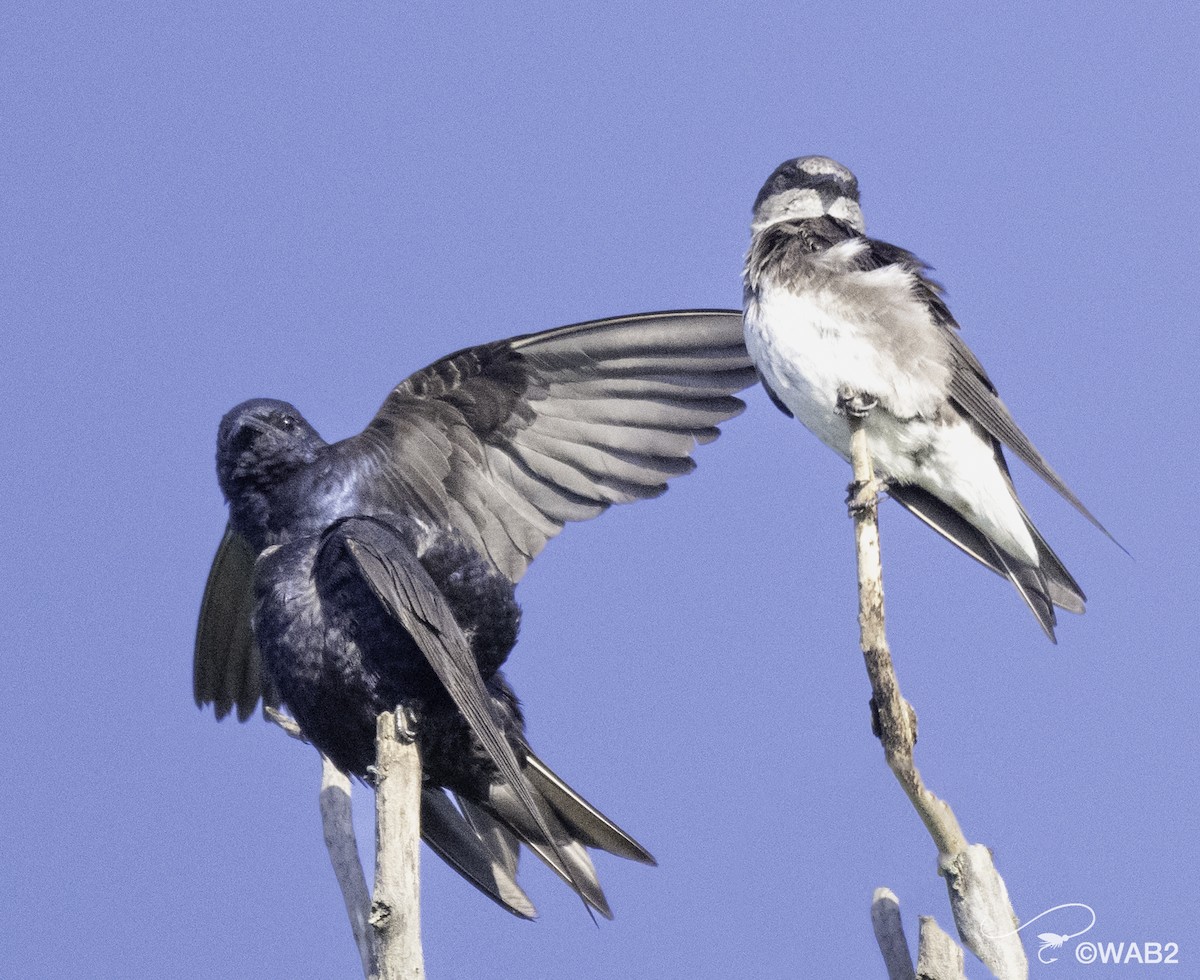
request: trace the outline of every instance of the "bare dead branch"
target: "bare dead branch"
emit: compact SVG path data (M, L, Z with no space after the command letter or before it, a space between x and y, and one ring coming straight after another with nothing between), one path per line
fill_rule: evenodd
M952 911L958 932L964 944L1000 978L1022 978L1028 975L1027 958L1016 931L1020 923L1013 910L1004 881L995 867L990 850L981 843L971 844L948 863L943 862L941 872L947 879Z
M275 708L266 705L262 708L264 717L294 739L307 743L308 741L297 723L290 716Z
M890 889L880 887L875 890L871 908L871 915L874 932L888 972L888 980L914 980L915 976L912 958L902 924L898 899Z
M319 797L323 834L330 860L341 891L366 978L371 978L373 965L372 936L368 928L370 899L359 855L352 817L352 788L348 777L322 754L322 776ZM275 708L263 705L263 717L294 739L309 743L295 719Z
M919 949L916 975L918 980L966 980L963 951L951 937L941 929L934 918L930 916L921 916L919 920Z
M411 712L402 706L395 713L385 712L377 719L376 800L376 879L369 921L374 930L376 967L371 980L422 980L424 973L420 931L419 848L420 838L421 764L415 741L415 729Z
M848 505L855 525L859 599L860 642L872 689L873 726L884 748L886 761L917 811L938 849L939 871L947 880L953 913L960 937L1000 980L1026 980L1029 966L1019 940L1011 931L1019 923L1008 900L1007 891L984 846L969 845L950 807L926 788L913 760L917 726L915 712L902 696L886 637L881 559L877 513L879 484L876 480L864 423L875 402L855 392L841 391L838 400L851 428L851 459L855 473ZM1002 939L987 938L1010 932Z
M322 754L322 775L320 795L320 809L325 842L342 895L362 964L364 977L370 978L373 968L372 936L369 927L370 897L360 859L352 818L352 788L349 778Z

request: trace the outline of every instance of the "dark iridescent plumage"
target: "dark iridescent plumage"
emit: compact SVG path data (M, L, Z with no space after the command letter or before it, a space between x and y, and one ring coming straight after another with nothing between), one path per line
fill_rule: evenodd
M611 504L658 496L671 477L691 471L694 445L716 438L717 425L743 408L733 394L753 381L736 311L698 311L604 320L470 348L444 358L397 386L364 433L330 446L287 403L262 399L244 403L224 417L218 438L218 477L230 507L230 523L208 581L197 638L195 685L197 702L248 717L258 699L287 704L309 739L340 767L361 777L374 760L375 716L402 703L415 708L425 777L421 832L436 851L486 893L519 915L534 913L515 881L517 843L526 843L602 915L610 913L585 849L592 846L652 864L647 851L563 783L526 745L519 703L499 670L516 640L519 618L513 587L533 557L566 522L596 516ZM442 787L455 793L463 814L448 805Z

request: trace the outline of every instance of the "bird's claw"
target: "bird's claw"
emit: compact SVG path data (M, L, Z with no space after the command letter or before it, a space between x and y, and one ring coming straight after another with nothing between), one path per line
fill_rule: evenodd
M396 738L401 744L408 745L416 741L419 714L414 704L407 702L402 702L395 708L395 726Z
M856 516L876 505L879 495L887 491L887 482L877 477L865 482L853 482L849 484L846 502L848 510L851 516Z
M859 419L865 419L878 404L878 399L866 393L857 391L847 386L843 386L838 389L836 408L838 412Z

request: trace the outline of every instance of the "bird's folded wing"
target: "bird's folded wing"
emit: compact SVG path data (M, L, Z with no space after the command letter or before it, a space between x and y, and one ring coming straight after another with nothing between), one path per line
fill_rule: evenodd
M910 252L885 242L867 238L868 247L857 260L865 268L877 268L890 264L901 264L913 275L915 293L925 304L933 320L942 328L949 355L951 371L949 394L965 413L974 420L992 437L1010 449L1041 478L1116 544L1115 540L1053 469L1015 422L979 360L961 338L958 325L944 301L942 286L927 275L930 267Z
M665 491L668 479L691 471L693 448L718 436L717 424L739 413L745 405L732 395L755 382L755 372L744 347L740 311L683 311L637 315L575 325L466 349L438 361L396 386L358 442L375 466L374 503L380 510L417 507L465 532L511 581L518 580L534 556L568 521L589 519L616 503L655 497Z
M203 597L195 644L193 680L194 696L198 707L212 702L218 719L225 717L235 706L239 720L246 721L263 693L263 681L259 654L253 638L251 623L253 600L252 582L255 556L250 547L242 538L227 527L211 567ZM278 703L268 692L267 703Z
M1021 430L999 397L979 362L955 332L947 330L946 334L953 361L949 393L962 410L994 438L1010 449L1042 479L1115 543L1115 539L1064 482Z
M369 586L384 608L412 638L487 752L523 812L560 858L558 843L535 800L511 746L493 714L489 698L468 643L445 600L418 561L384 522L368 518L350 518L337 525L348 551ZM582 886L570 881L577 890Z

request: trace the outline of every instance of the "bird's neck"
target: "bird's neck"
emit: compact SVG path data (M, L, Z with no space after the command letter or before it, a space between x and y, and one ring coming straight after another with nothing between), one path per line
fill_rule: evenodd
M273 470L269 479L257 478L242 485L230 499L230 517L232 525L256 550L319 533L337 520L360 512L355 471L337 465L330 450L334 447L321 447L309 461Z
M845 224L826 216L820 218L786 221L773 224L753 235L744 270L744 282L748 293L759 290L769 280L785 286L838 274L854 268L856 258L866 246L866 240Z

